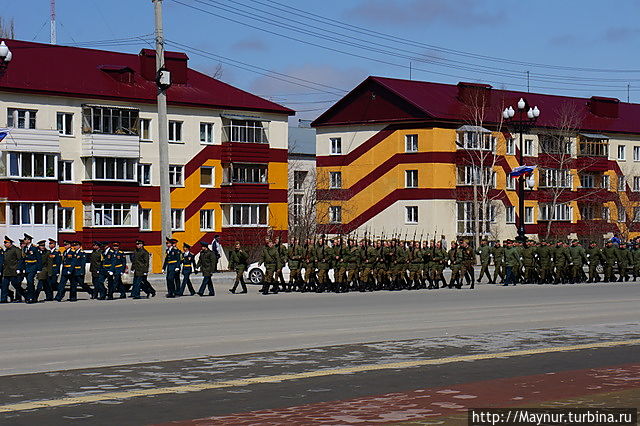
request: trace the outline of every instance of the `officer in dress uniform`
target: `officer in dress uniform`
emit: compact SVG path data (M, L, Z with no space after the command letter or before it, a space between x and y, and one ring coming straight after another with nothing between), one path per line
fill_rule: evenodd
M52 265L52 263L49 252L46 248L46 240L42 240L38 242L38 250L41 257L41 264L42 266L36 277L38 281L33 297L31 299L31 303L37 303L41 291L44 291L46 300L52 300L53 296L53 292L49 282L49 276Z
M35 279L38 272L41 268L42 262L41 264L42 257L38 248L32 245L33 237L25 233L23 241L24 245L23 252L22 266L20 268L26 279L26 293L25 302L30 304L35 294Z
M75 263L75 251L71 247L67 247L62 254L62 268L60 281L58 284L57 293L55 299L56 301L61 302L64 297L66 289L66 284L73 281L73 275ZM71 296L72 300L74 298L75 294L72 293ZM72 290L73 292L73 285Z
M77 290L79 286L82 290L88 293L93 300L94 296L94 290L85 283L86 266L87 260L86 254L83 250L80 241L73 241L72 246L75 253L74 269L71 284L70 298L69 301L77 301Z
M13 245L13 241L9 237L5 236L4 241L5 251L4 249L3 277L2 284L0 288L0 303L7 303L7 299L9 294L9 285L13 286L16 291L16 298L20 296L26 297L26 295L19 283L19 274L18 272L22 257L22 251Z
M166 298L175 298L180 285L180 280L179 276L180 268L180 262L181 256L180 252L176 247L178 240L166 237L166 250L165 259L163 265L163 272L166 272L167 293Z
M127 268L126 257L124 253L119 249L120 245L119 242L116 241L112 243L113 255L113 265L114 279L116 290L120 292L120 299L126 299L126 289L123 283L122 279L122 275L127 272Z
M215 296L215 290L212 281L211 276L215 271L218 258L216 254L211 249L210 251L209 246L205 241L200 241L201 249L196 266L204 276L200 287L197 294L202 297L206 295L204 293L208 288L209 296Z
M48 239L48 254L50 262L50 267L48 275L49 286L51 289L51 298L47 298L47 300L53 300L53 292L57 289L58 285L58 278L60 275L61 266L62 262L62 256L57 246L57 241L53 239ZM68 244L68 241L64 240L64 244Z
M144 241L140 240L136 240L136 248L131 255L131 269L134 273L133 285L131 295L133 299L140 299L140 291L143 290L147 293L147 297L152 294L155 295L155 290L150 286L145 285L150 265L150 254L144 247Z
M183 242L183 251L181 261L181 271L183 276L182 283L177 294L179 296L183 296L186 288L188 287L191 296L196 294L189 276L194 272L194 268L195 262L194 263L195 256L190 252L191 245Z
M106 289L107 289L107 300L113 300L113 294L115 291L116 285L114 277L114 251L109 244L105 242L104 245L105 247L102 253L102 259L99 272L99 280L103 288L105 280L107 283Z

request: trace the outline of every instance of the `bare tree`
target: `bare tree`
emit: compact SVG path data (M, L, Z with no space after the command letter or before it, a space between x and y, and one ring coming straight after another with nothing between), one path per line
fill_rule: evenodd
M13 18L8 21L8 23L5 22L4 18L0 17L0 38L7 39L15 39L14 22Z

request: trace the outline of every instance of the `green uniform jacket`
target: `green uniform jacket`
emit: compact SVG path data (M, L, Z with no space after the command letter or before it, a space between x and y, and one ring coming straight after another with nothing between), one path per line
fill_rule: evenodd
M617 257L616 254L617 249L615 247L611 246L612 247L605 247L602 251L602 257L606 265L610 266L614 266L616 262Z
M503 264L505 260L505 248L501 246L500 247L496 247L492 248L492 253L494 261L494 264L497 266Z
M214 270L217 263L217 257L215 253L209 249L201 250L197 263L196 267L200 270L203 276L211 276ZM232 250L231 253L232 253L236 250Z
M331 268L331 257L333 256L333 252L332 248L328 247L324 244L318 244L315 248L315 261L316 259L318 269L327 270Z
M478 256L479 254L481 266L482 265L489 265L490 263L492 250L489 246L485 245L486 246L480 246L480 247L476 252Z
M588 259L588 263L591 265L598 265L601 263L602 257L601 249L597 247L593 247L595 248L587 248L586 252Z
M17 272L20 262L23 256L22 251L19 247L14 246L5 249L4 257L3 272L2 276L7 277L14 277L18 275Z
M570 249L571 262L575 265L579 266L583 266L587 261L586 253L583 247L581 246L572 246Z
M248 261L248 254L244 250L240 249L234 249L230 253L229 261L230 269L237 271L246 269ZM201 257L203 253L208 255L210 251L205 252L201 252ZM213 269L213 265L211 265L211 271L208 275L212 273Z
M93 277L97 277L99 275L100 269L102 262L103 257L102 254L102 250L97 249L99 250L93 250L89 257L90 261L89 260L90 266L90 272L92 276Z
M290 270L299 270L302 266L303 261L304 257L304 248L299 245L290 245L287 252L288 263Z
M273 247L277 247L278 252L280 260L276 267L279 269L283 267L284 267L285 263L287 263L287 257L288 251L287 247L283 244L279 244L279 245Z
M536 253L538 257L541 266L546 267L550 266L550 265L552 261L552 249L548 246L540 246L536 248Z
M53 264L53 259L51 259L49 255L49 251L45 249L46 250L40 250L41 258L41 264L42 268L38 273L36 277L39 280L46 280L50 274Z
M279 250L276 246L271 247L265 246L262 253L262 261L266 267L277 268L277 264L278 265L282 263Z
M358 246L354 246L348 249L344 256L346 264L347 269L352 270L359 268L361 261L361 251Z
M536 250L534 247L528 246L527 247L522 249L521 252L522 259L522 263L524 267L533 267L535 263L535 254Z
M505 262L507 266L514 268L518 268L520 265L520 254L518 250L514 247L510 247L505 249Z
M134 276L143 276L149 272L150 262L150 254L144 247L139 249L137 247L134 251L131 256L131 270L134 271Z
M565 266L571 262L571 259L569 251L567 247L556 247L554 254L554 263L556 268Z

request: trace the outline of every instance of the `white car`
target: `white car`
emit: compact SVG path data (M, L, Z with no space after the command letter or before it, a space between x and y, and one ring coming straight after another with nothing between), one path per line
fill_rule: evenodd
M244 273L244 279L246 283L254 284L258 285L262 285L263 283L266 270L265 266L259 262L254 262L248 266ZM288 264L283 267L282 273L285 281L288 282L290 277L290 270ZM333 270L329 270L329 277L333 282ZM303 277L304 275L304 268L303 270Z

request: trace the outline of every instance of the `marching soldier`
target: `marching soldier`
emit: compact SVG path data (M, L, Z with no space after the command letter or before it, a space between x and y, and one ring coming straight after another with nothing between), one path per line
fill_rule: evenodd
M315 271L316 270L315 247L315 243L309 238L307 238L305 243L304 250L304 256L302 266L305 270L304 277L304 286L302 290L303 292L308 291L315 291L317 279Z
M362 284L362 291L373 291L375 288L375 279L374 275L378 256L378 250L370 244L369 240L365 239L361 256L363 264L362 267L362 271L360 277Z
M298 290L302 287L301 265L303 256L303 250L301 246L299 246L298 241L294 236L289 239L289 244L287 248L287 253L288 265L290 270L290 274L288 286L285 286L285 291L288 292Z
M489 283L491 284L494 283L488 269L491 261L491 253L492 251L488 244L487 240L484 239L480 241L480 246L476 252L480 259L481 268L479 276L477 282L480 283L484 275L486 275Z
M274 275L278 266L282 261L279 249L274 244L273 240L267 239L267 246L263 248L262 257L262 262L265 266L266 271L264 279L264 284L261 290L262 295L267 295L269 292L269 288L271 285L273 294L278 294L278 288L277 283L274 282Z
M41 259L40 261L41 267L36 276L38 283L33 295L30 300L30 303L37 303L38 301L40 292L45 291L45 300L53 300L53 292L49 282L49 275L52 264L50 259L48 250L46 248L46 240L42 240L38 242L38 251Z
M196 293L195 289L194 289L189 276L193 273L194 267L194 262L195 256L190 252L191 245L183 242L183 250L181 260L181 270L183 278L181 285L178 290L176 296L183 296L186 288L188 287L191 296L195 295Z
M100 284L99 288L104 288L105 281L107 282L106 289L107 299L113 300L113 294L115 290L116 286L114 278L114 252L111 247L108 243L104 243L105 247L106 246L102 253L102 259L101 264L99 270L99 278Z
M205 296L204 293L208 288L209 296L215 296L215 290L212 281L212 275L216 270L218 259L217 254L210 250L208 245L205 241L200 241L201 249L199 256L198 255L197 267L203 275L203 280L197 294L201 297ZM243 285L243 293L247 292L246 287L243 281L241 281ZM229 290L233 293L235 290L235 285L233 290ZM240 243L235 243L238 248ZM234 265L232 263L231 268L233 269ZM233 256L232 258L231 257L233 263Z
M421 275L421 271L424 260L423 252L419 242L414 241L408 258L409 264L409 279L408 288L419 289L422 287Z
M568 249L565 244L558 240L554 253L554 264L556 275L555 283L567 283L567 269L571 262L570 255Z
M62 267L61 276L60 280L58 284L57 293L55 299L56 301L61 302L65 295L66 287L67 282L69 282L71 287L73 287L72 283L75 264L75 251L71 247L71 242L67 245L69 246L65 245L66 248L62 255ZM73 300L73 294L69 297Z
M126 299L126 289L122 279L122 275L127 272L127 268L126 257L124 253L120 249L120 244L117 240L111 244L113 251L113 272L115 287L120 293L119 299Z
M149 287L144 286L144 285L147 279L148 272L150 267L150 254L144 247L144 241L140 240L136 240L136 248L131 255L131 269L134 273L133 284L131 294L132 299L140 299L140 293L143 288L144 287L147 293L147 299L150 294L155 294L155 291L149 291Z
M611 241L608 241L602 251L602 256L604 271L604 282L613 282L617 279L614 274L614 267L616 263L616 248Z
M536 254L538 258L540 272L539 277L540 283L550 283L553 279L552 256L552 250L549 246L548 241L542 241L536 249Z
M22 257L22 250L13 245L13 241L9 237L5 236L4 240L4 244L3 275L2 285L0 289L0 303L7 303L9 294L9 285L13 286L16 292L15 298L21 296L25 298L27 297L19 282L19 268Z
M636 280L638 276L639 278L640 274L640 247L638 242L636 239L636 241L633 245L633 250L631 251L633 260L632 266L634 283Z
M175 239L166 237L166 250L165 259L163 265L163 272L166 272L167 298L175 298L180 285L180 279L179 275L180 269L180 260L181 256L180 252L175 245L179 242Z
M89 265L90 263L89 271L92 277L92 282L94 289L95 298L99 300L104 300L107 296L107 291L104 285L104 280L101 280L101 269L103 258L103 249L102 251L103 243L94 240L92 247L92 251L89 257Z
M463 261L464 261L462 249L458 249L458 244L455 240L451 242L451 247L448 253L448 256L452 272L451 279L449 284L449 288L453 288L454 286L457 288L462 288L462 283L463 275L462 277Z
M343 290L347 277L347 264L345 258L347 250L344 246L344 242L340 236L340 238L336 237L333 241L332 252L333 250L332 264L333 262L334 276L333 291L337 293Z
M361 263L361 252L360 248L355 240L349 238L348 243L348 248L345 257L345 261L347 274L345 282L342 289L343 292L347 292L352 286L359 287L359 270Z
M248 262L248 255L245 251L241 249L240 242L236 241L233 249L230 254L230 269L235 270L236 274L235 282L232 288L228 290L234 294L239 283L241 285L242 289L241 293L247 293L247 289L246 285L244 281L244 273L246 269Z
M80 287L84 291L88 293L93 300L94 296L94 290L85 283L86 265L86 254L82 249L82 244L78 241L74 241L72 244L75 254L73 275L71 283L70 301L77 301L77 288Z
M533 246L531 241L525 241L523 247L521 251L522 262L524 271L522 282L528 284L533 283L534 278L535 256L536 250Z
M597 270L598 266L602 264L602 255L601 251L597 246L595 242L591 242L588 249L586 251L586 255L588 260L588 264L589 276L587 282L591 283L600 281L600 276Z
M515 274L515 271L520 268L520 255L516 247L514 247L512 240L507 240L507 246L505 249L505 263L506 269L505 278L503 286L507 286L510 284L516 285L517 278Z
M500 283L504 283L505 277L504 265L505 259L505 247L501 245L499 239L494 245L491 251L491 254L493 258L494 266L493 283L498 283L498 278L500 279Z
M584 264L588 262L585 250L580 244L578 240L573 240L572 244L570 248L570 253L572 265L572 283L584 282L586 277L584 275Z
M40 271L42 263L41 264L42 257L38 248L32 245L33 236L32 238L29 234L24 233L24 238L23 240L24 246L22 250L23 252L22 264L20 268L26 279L26 292L25 302L31 303L35 293L35 281L38 271Z
M627 281L629 280L628 269L629 265L632 264L632 258L631 253L627 250L626 243L621 242L618 249L616 251L616 261L618 266L618 270L619 276L618 282Z
M333 250L325 245L325 236L322 234L315 248L315 258L318 270L317 275L318 281L317 292L323 292L328 289L329 277L329 270L331 266L331 259L333 255Z
M277 265L275 276L275 281L276 285L281 285L282 291L286 291L287 285L284 279L283 272L282 273L283 268L287 262L287 247L281 243L281 240L279 236L275 236L275 247L277 248L279 256L279 262Z

